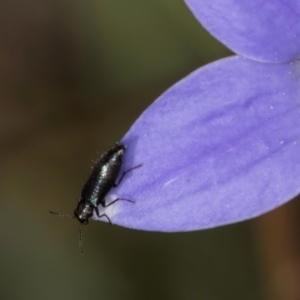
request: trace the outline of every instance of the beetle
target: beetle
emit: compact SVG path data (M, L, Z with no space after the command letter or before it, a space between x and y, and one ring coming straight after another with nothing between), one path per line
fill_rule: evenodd
M138 165L123 172L118 182L116 181L121 169L123 158L126 148L123 144L117 143L114 146L101 155L93 167L90 175L82 190L80 199L76 208L75 208L73 216L50 211L50 213L58 216L72 218L76 218L80 222L79 233L79 245L80 253L83 254L82 245L82 231L81 229L82 225L87 225L94 212L99 218L104 217L108 220L109 224L112 224L110 218L104 213L100 215L98 207L100 205L105 208L121 200L133 203L135 201L123 198L118 198L109 203L106 204L105 197L111 189L111 188L116 187L120 184L127 173L142 166L142 164Z

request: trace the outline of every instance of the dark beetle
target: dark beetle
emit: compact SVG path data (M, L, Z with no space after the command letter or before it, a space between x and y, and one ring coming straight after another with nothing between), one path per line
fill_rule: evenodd
M122 163L122 159L125 151L125 147L121 144L117 144L112 148L110 149L102 155L93 167L92 172L81 193L81 198L76 209L74 210L74 214L77 219L84 225L88 224L88 220L93 214L94 210L99 218L105 216L109 219L105 214L101 215L99 214L98 205L102 205L103 207L107 207L105 201L105 197L112 187L118 186L115 182L120 170ZM112 203L108 204L111 205Z
M50 213L60 216L72 218L77 218L80 224L87 225L94 212L94 210L99 218L103 217L107 218L108 222L111 224L109 217L105 214L100 214L97 206L107 207L115 203L120 200L122 200L134 203L132 200L122 198L118 198L107 204L105 201L105 197L112 187L116 187L120 184L126 174L134 169L142 166L140 165L136 166L124 172L117 183L116 181L122 165L122 160L125 150L125 146L118 143L106 152L98 159L93 168L90 176L83 188L81 193L81 197L75 210L74 211L74 216L57 213L50 211ZM79 243L80 251L82 254L82 244L81 225L79 231Z

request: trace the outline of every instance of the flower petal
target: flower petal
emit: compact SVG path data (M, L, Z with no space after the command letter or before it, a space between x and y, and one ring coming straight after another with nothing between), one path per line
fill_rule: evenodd
M211 64L197 70L173 86L149 107L133 125L122 141L127 147L123 170L127 170L142 163L141 167L130 172L113 192L118 196L136 201L134 204L121 200L105 209L113 223L132 228L159 231L183 231L207 228L248 219L268 211L282 204L298 194L300 189L300 63L278 64L263 64L235 56Z
M274 0L270 1L260 0L243 1L237 0L184 0L200 23L214 36L235 52L241 55L255 60L269 62L282 62L293 61L300 57L300 0Z

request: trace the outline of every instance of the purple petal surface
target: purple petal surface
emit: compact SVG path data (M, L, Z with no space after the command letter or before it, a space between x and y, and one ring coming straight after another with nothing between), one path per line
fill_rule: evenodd
M124 162L123 171L143 163L142 167L134 170L127 174L120 186L112 190L113 195L137 201L134 204L124 201L119 201L105 210L115 224L137 229L161 231L186 231L207 228L248 219L268 211L289 200L300 192L300 63L276 64L265 64L234 56L208 65L197 70L172 87L160 97L142 114L122 140L127 147Z
M293 61L300 57L300 0L273 0L269 1L263 0L253 0L249 1L233 0L184 0L200 23L214 36L232 50L240 55L259 61L272 62L282 62Z

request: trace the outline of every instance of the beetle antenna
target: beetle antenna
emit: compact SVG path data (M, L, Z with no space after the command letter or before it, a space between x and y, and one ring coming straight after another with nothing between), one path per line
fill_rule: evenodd
M80 222L79 231L78 243L79 245L79 250L81 254L82 256L83 254L83 248L82 243L83 245L82 240L82 225Z
M71 215L56 213L58 212L49 211L50 213L61 217L67 217L72 219L76 217L75 216L71 216Z

